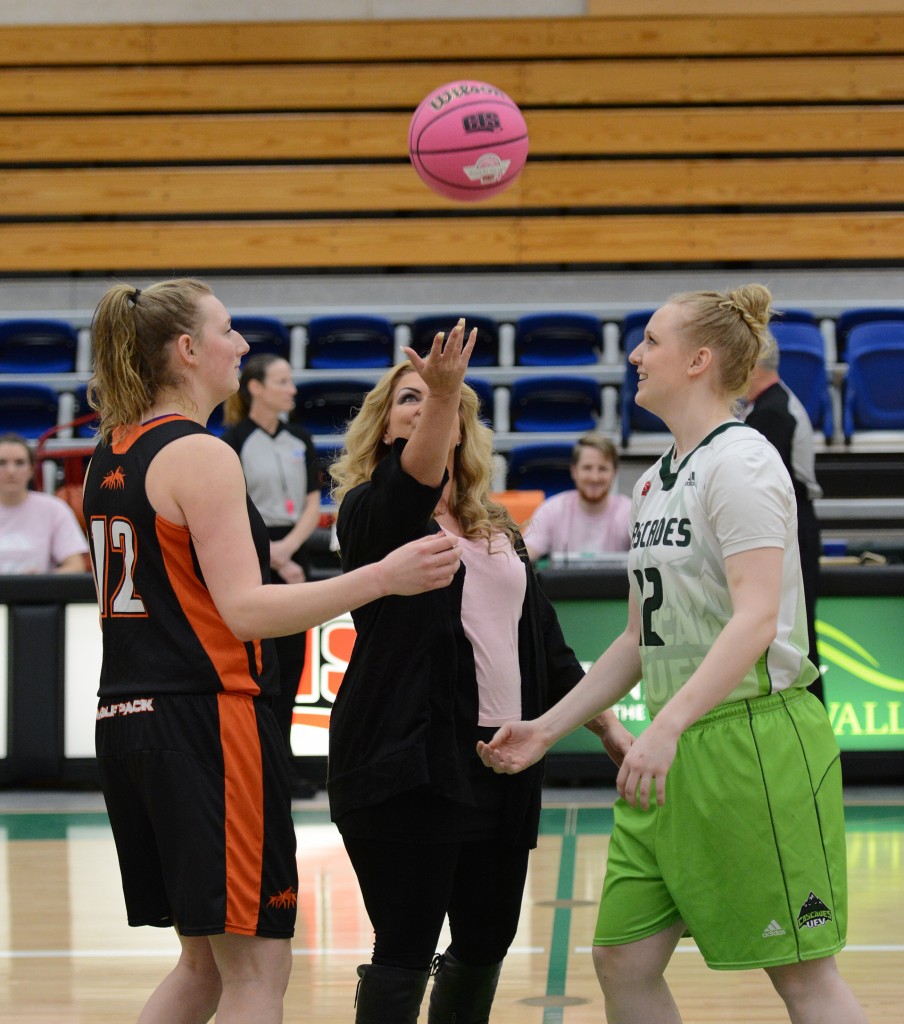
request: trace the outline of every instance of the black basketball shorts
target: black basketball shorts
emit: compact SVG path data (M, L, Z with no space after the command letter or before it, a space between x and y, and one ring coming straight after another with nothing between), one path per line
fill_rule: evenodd
M233 934L282 938L293 936L297 901L297 867L285 745L267 702L247 696L222 693L102 700L97 711L96 748L105 800L118 854L129 925L177 926L183 935Z

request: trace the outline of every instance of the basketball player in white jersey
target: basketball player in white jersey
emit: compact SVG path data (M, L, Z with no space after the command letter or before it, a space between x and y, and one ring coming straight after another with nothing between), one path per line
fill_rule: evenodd
M758 432L734 418L734 405L767 341L771 294L758 284L726 292L696 292L675 296L652 316L642 341L630 356L640 375L637 403L665 420L676 443L638 482L633 493L628 626L574 690L534 722L511 722L478 749L485 764L498 772L520 772L565 734L622 697L642 678L651 723L632 745L617 776L618 800L594 945L594 960L610 1024L676 1024L681 1018L663 975L680 937L690 934L713 969L765 969L795 1024L864 1024L866 1016L836 968L834 956L845 944L847 919L845 849L839 750L820 700L806 690L817 671L806 655L808 647L793 486L777 452Z

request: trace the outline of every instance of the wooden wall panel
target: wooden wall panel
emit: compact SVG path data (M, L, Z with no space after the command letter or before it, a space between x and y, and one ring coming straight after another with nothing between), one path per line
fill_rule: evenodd
M750 13L752 7L760 15L822 16L843 14L900 13L900 0L757 0L753 3L733 5L721 0L587 0L587 11L590 16L620 16L626 14L649 17L709 15L731 17Z
M407 163L365 167L344 165L276 167L256 166L197 168L189 167L11 170L0 176L0 207L8 217L45 217L168 215L290 214L459 210L462 206L427 189ZM467 207L476 211L548 208L720 206L904 205L904 158L826 159L726 160L692 160L556 161L532 163L508 191Z
M904 55L884 56L630 60L468 62L465 76L460 61L397 64L277 65L113 68L0 69L0 114L141 111L411 110L438 85L466 77L491 82L525 107L636 104L814 102L860 101L881 102L904 101Z
M654 215L485 217L231 221L10 223L0 224L0 273L67 272L73 269L105 274L164 271L168 274L236 270L404 267L543 266L557 264L595 264L640 265L651 262L681 264L819 261L829 252L836 261L899 260L904 229L904 213L666 214Z
M817 18L777 0L778 10L767 11L759 0L756 13L743 9L734 14L723 0L701 13L683 9L682 3L664 0L664 10L646 12L637 0L631 0L619 13L579 18L535 18L462 20L274 22L232 24L0 26L0 65L37 66L235 63L385 61L434 60L440 54L463 53L467 60L615 56L664 56L802 53L814 54L887 52L900 49L904 38L904 20L899 0L879 6L845 0L841 8Z
M813 16L798 1L770 14L727 13L680 0L662 10L640 0L630 9L582 19L278 23L211 25L0 27L0 273L148 272L373 267L745 264L771 262L902 261L904 253L904 11L864 6L859 14L842 4ZM508 191L484 203L457 204L431 193L407 163L407 128L415 104L438 84L462 78L490 81L509 92L524 108L531 140L528 167Z
M407 134L410 112L118 115L8 117L0 121L0 164L228 162L346 160L366 164L388 158L407 160ZM531 157L584 156L755 154L832 152L869 154L901 149L904 138L904 105L849 105L795 106L694 107L545 110L526 110Z

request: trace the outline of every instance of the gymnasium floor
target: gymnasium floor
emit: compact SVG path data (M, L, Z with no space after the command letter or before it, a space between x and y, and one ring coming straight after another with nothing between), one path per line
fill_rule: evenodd
M4 1024L116 1024L135 1020L148 993L172 965L177 944L170 932L126 927L115 853L101 798L95 793L0 792L0 971L0 1021ZM493 1016L493 1024L603 1024L603 1003L590 963L589 949L612 818L612 790L547 790L540 845L532 856L520 929L504 970ZM286 1021L352 1022L356 964L368 959L371 932L348 861L321 795L295 804L301 882L293 974L286 1003ZM849 945L838 962L874 1024L901 1024L904 1001L904 788L846 790L850 890ZM670 967L668 977L686 1022L786 1022L781 1004L762 972L710 972L689 940L684 940Z

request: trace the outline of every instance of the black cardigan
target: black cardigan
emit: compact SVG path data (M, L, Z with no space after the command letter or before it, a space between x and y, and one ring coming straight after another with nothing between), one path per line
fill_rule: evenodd
M461 625L461 602L465 568L463 564L449 587L412 597L392 596L369 603L352 613L358 637L331 715L328 790L333 821L352 810L371 806L420 786L457 802L473 803L467 768L475 748L478 713L478 696L473 651ZM378 560L405 542L438 530L432 515L443 488L423 486L403 471L400 458L405 442L401 439L375 470L372 480L349 491L340 507L337 529L344 571ZM517 546L528 581L519 628L519 658L522 682L522 714L525 719L535 718L569 691L583 676L583 669L562 635L553 607L542 592L520 537ZM542 762L530 769L524 809L514 817L525 841L534 846L540 807Z

